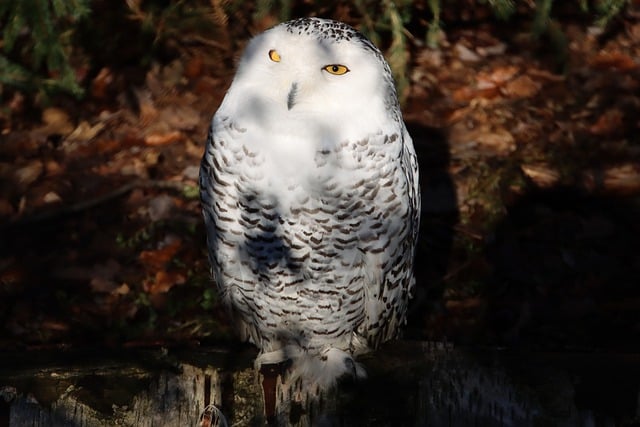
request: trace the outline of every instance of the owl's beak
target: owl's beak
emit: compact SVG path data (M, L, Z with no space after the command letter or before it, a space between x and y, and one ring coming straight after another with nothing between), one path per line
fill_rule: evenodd
M291 109L295 104L298 87L298 85L295 81L291 86L290 90L287 97L287 104L288 110L292 110Z

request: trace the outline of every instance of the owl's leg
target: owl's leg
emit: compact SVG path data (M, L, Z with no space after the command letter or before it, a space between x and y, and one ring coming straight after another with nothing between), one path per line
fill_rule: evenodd
M366 378L366 372L363 366L355 361L351 353L338 348L327 346L320 349L304 349L294 346L288 346L271 352L259 354L255 362L256 368L260 369L266 365L276 365L287 361L291 363L286 376L292 381L300 379L310 387L325 390L330 388L343 379L357 380Z

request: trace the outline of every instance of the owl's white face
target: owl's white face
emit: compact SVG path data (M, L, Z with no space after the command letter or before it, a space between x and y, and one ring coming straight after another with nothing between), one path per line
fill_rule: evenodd
M248 45L242 58L235 78L223 105L221 111L242 121L246 120L270 132L285 130L289 134L302 134L307 127L334 129L340 124L343 133L340 137L347 137L363 130L379 130L382 123L389 123L390 113L387 105L391 93L395 96L392 79L388 76L388 68L378 51L366 41L349 33L347 37L336 37L300 31L279 25L255 37Z

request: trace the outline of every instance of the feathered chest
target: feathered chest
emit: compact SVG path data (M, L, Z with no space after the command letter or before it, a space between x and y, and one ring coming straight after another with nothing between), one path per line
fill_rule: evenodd
M207 172L203 174L203 185L209 188L214 197L211 211L220 247L230 254L239 254L256 270L286 267L291 270L308 269L309 274L335 268L328 260L339 260L347 269L361 261L363 249L378 243L380 252L389 247L390 235L395 240L404 237L399 232L408 207L406 180L400 162L401 143L398 134L372 133L361 138L336 142L321 138L313 143L285 138L276 142L260 140L250 131L222 119L216 132L211 134L203 162Z

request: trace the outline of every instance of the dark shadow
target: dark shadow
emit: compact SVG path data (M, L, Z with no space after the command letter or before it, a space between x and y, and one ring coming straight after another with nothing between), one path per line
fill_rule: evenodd
M446 138L439 130L408 122L407 126L415 147L419 164L422 201L420 230L415 263L416 286L408 317L408 326L405 334L406 338L432 338L425 329L426 316L443 310L441 304L444 287L443 279L447 272L451 256L455 226L459 219L455 185L449 173L450 154Z
M570 187L531 191L507 207L508 214L498 226L486 247L487 258L492 266L492 272L486 282L489 295L487 314L487 332L496 343L526 346L535 349L603 349L636 351L640 349L640 330L637 316L640 311L640 221L640 203L632 198L592 195Z
M167 335L167 325L184 312L192 318L198 313L212 316L199 306L203 290L198 281L198 276L210 280L204 252L204 233L201 214L191 208L187 199L183 205L174 205L164 219L153 221L146 215L134 215L149 207L149 200L162 196L181 198L181 193L176 189L137 185L129 177L96 175L78 168L64 177L72 188L63 198L65 202L27 212L15 220L0 224L0 343L6 348L21 348L33 346L78 345L99 348L120 346L126 343L136 345L158 339L168 344L175 339ZM153 278L155 272L145 267L138 257L143 250L158 250L167 236L179 236L184 245L174 258L195 259L193 281L184 286L175 286L157 300L144 302L140 299L143 280ZM117 295L110 286L128 285L127 292ZM170 271L173 267L170 259L166 265L155 268ZM96 200L95 206L84 205L87 200Z

